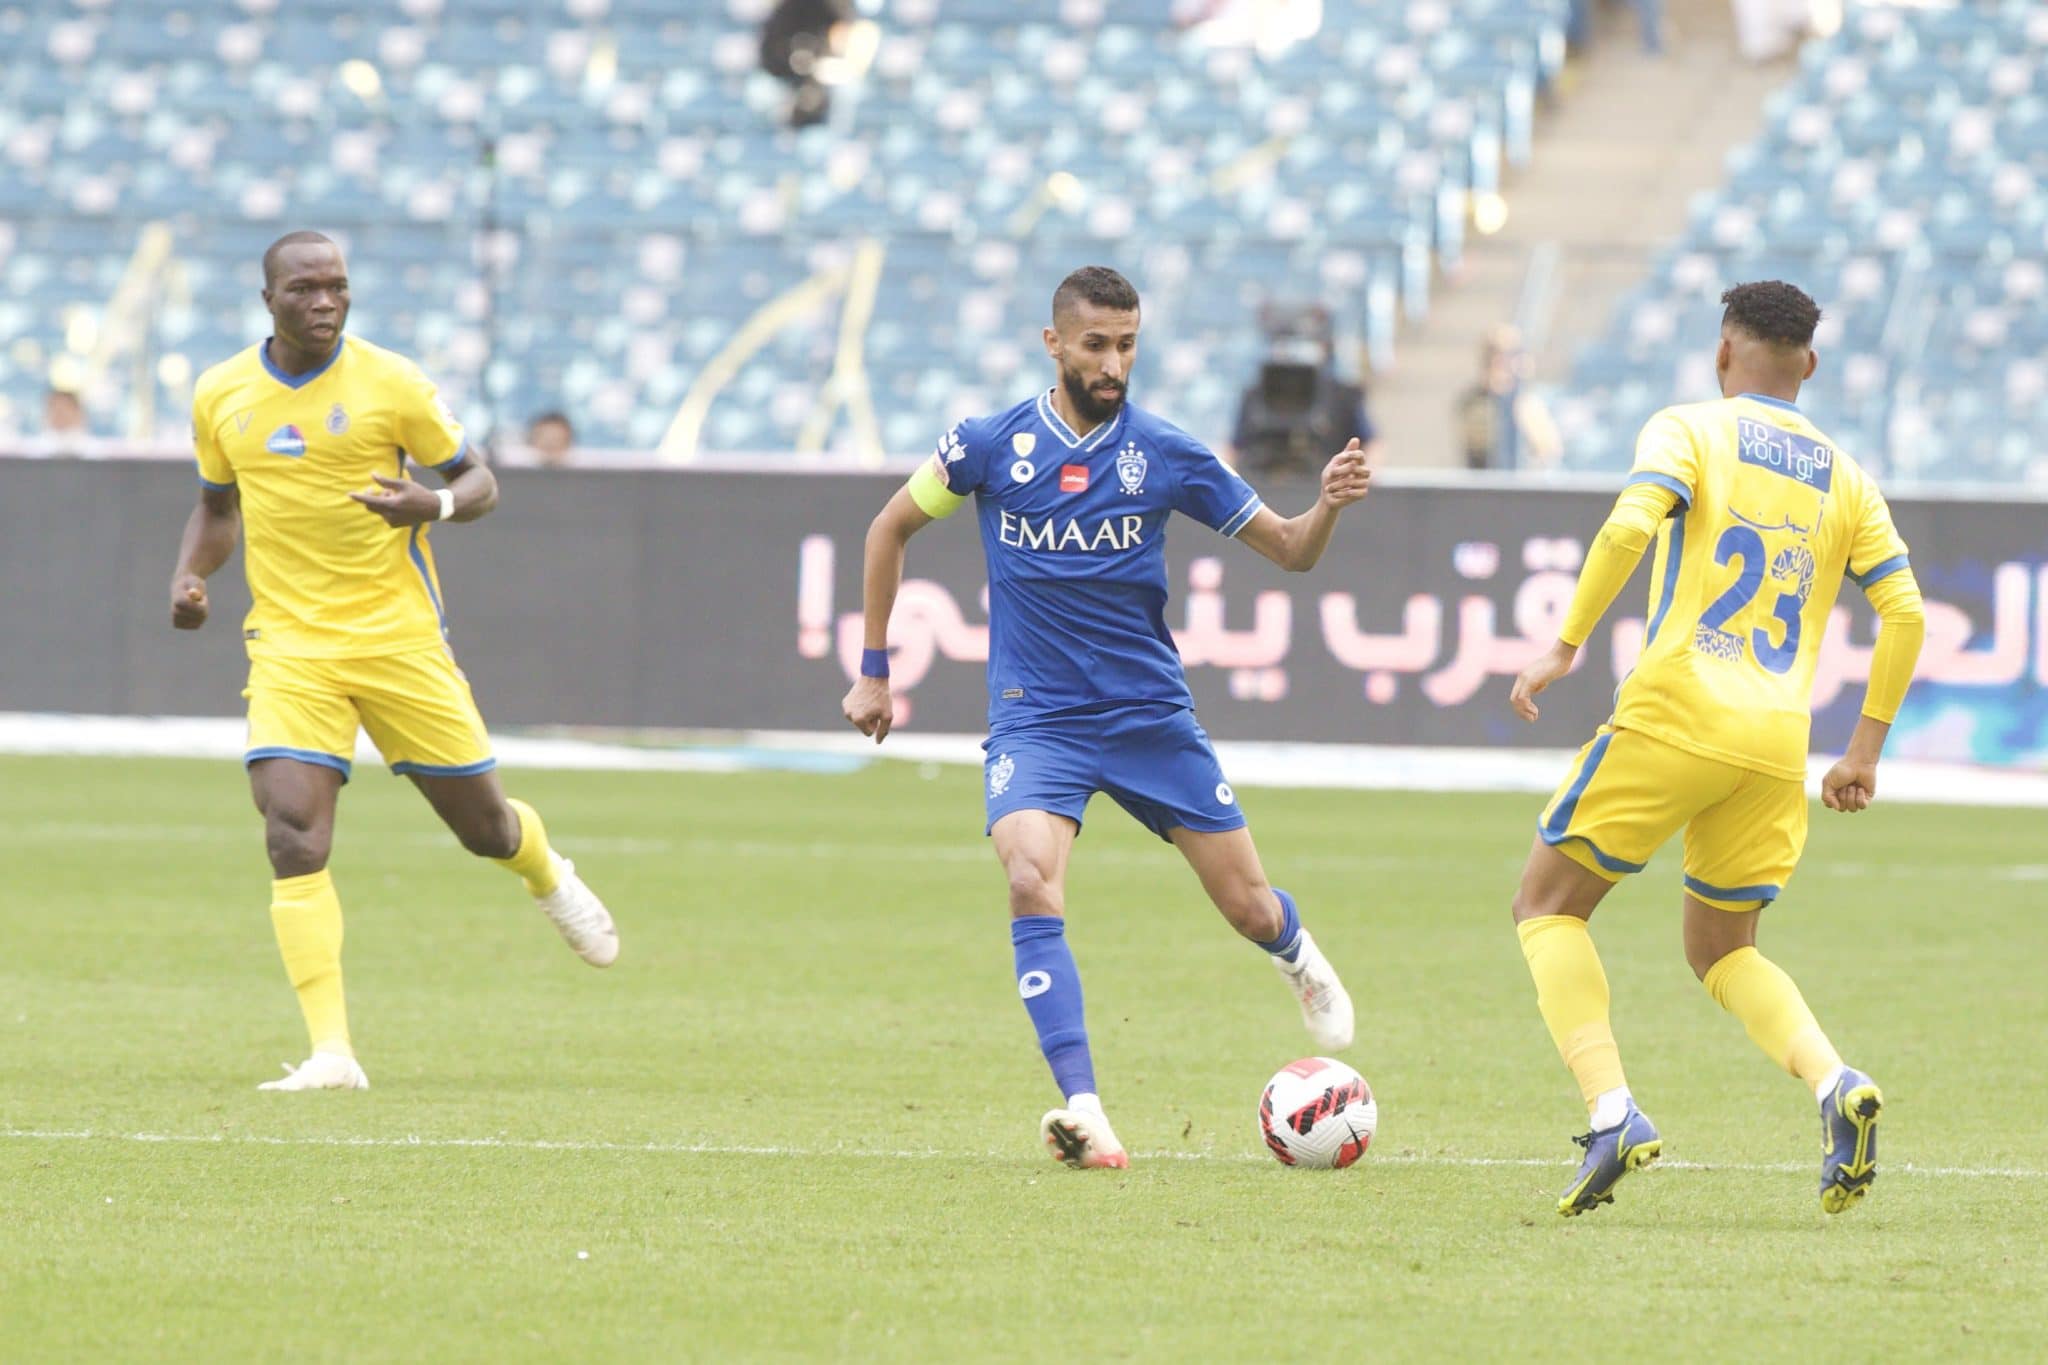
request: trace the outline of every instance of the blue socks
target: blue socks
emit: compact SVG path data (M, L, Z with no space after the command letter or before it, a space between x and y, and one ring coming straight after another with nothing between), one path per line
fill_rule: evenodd
M1095 1094L1096 1085L1084 1019L1083 998L1076 965L1066 942L1063 918L1056 916L1024 916L1011 919L1017 986L1063 1099L1079 1094ZM1288 923L1298 929L1290 908Z
M1300 952L1301 926L1295 902L1289 893L1275 888L1274 893L1281 907L1283 918L1279 933L1272 941L1257 944L1268 953L1288 963L1296 962Z

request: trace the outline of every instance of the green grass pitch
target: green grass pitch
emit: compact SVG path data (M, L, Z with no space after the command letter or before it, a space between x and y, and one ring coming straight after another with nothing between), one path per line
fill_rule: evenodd
M1883 805L1852 819L1816 811L1806 867L1765 921L1763 947L1795 975L1843 1051L1885 1086L1884 1175L1860 1209L1830 1221L1817 1210L1818 1118L1798 1085L1772 1068L1694 982L1680 956L1673 850L1614 895L1596 922L1631 1084L1665 1133L1667 1165L1627 1180L1615 1205L1570 1223L1552 1213L1584 1115L1539 1020L1505 909L1538 803L1534 798L1265 791L1243 793L1273 879L1293 890L1360 1007L1359 1065L1382 1106L1374 1149L1347 1173L1289 1172L1259 1152L1253 1109L1267 1075L1309 1049L1294 1006L1256 950L1232 937L1171 851L1101 801L1075 855L1069 911L1106 1103L1135 1160L1129 1173L1067 1173L1038 1151L1035 1122L1054 1097L1011 980L1000 876L983 839L975 771L884 763L847 776L510 773L618 916L625 955L609 973L579 964L505 874L462 855L405 783L365 769L345 794L334 866L347 914L347 982L368 1094L257 1094L304 1040L269 931L260 831L234 764L0 758L0 1359L42 1360L1443 1359L1673 1360L2038 1359L2048 1327L2048 1243L2042 813Z

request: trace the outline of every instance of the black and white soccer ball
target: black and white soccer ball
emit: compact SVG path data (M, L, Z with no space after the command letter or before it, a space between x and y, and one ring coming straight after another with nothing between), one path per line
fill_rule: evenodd
M1284 1165L1317 1169L1345 1168L1356 1162L1367 1150L1377 1125L1377 1106L1370 1087L1358 1071L1342 1062L1320 1056L1294 1061L1275 1075L1265 1088L1259 1104L1260 1136L1270 1151Z

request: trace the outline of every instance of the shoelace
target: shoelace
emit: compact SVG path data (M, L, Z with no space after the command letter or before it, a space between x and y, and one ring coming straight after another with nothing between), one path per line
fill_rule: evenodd
M604 927L593 898L584 893L573 897L565 910L555 918L561 927L585 936L601 933Z
M1596 1134L1591 1131L1583 1135L1573 1137L1572 1142L1589 1151L1596 1138Z

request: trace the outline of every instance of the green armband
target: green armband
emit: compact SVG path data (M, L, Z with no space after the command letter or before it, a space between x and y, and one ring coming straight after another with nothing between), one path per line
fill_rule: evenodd
M953 493L933 463L927 462L919 467L909 480L906 487L916 505L927 515L935 519L942 519L952 514L965 500L964 495Z

